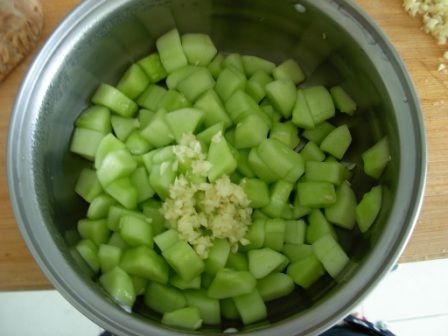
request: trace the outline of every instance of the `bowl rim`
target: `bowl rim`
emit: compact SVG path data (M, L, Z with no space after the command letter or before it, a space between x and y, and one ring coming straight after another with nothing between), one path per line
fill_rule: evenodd
M22 131L31 127L38 114L37 103L43 89L58 66L58 59L62 59L76 42L76 36L89 29L86 22L92 22L125 4L127 0L119 0L112 2L105 0L86 0L70 12L48 39L31 66L21 85L11 115L7 147L7 171L10 196L16 220L28 248L48 279L68 301L91 320L114 333L122 335L142 335L151 331L161 335L183 335L187 333L168 328L137 316L131 318L122 310L112 305L104 298L100 297L90 285L69 266L51 234L50 230L43 225L35 225L42 217L38 204L34 199L30 199L30 194L35 195L34 177L29 170L19 169L20 165L31 168L34 149L31 137L20 136ZM398 241L394 241L394 237L384 237L384 232L378 243L386 250L380 251L379 247L375 248L364 264L360 266L353 278L357 280L358 286L343 286L329 297L333 309L318 304L323 321L312 322L315 317L311 312L304 312L299 318L291 317L281 321L268 328L249 332L255 335L270 335L274 334L291 335L302 329L304 335L316 334L325 330L364 299L395 263L410 237L422 205L426 180L427 162L426 144L423 117L415 88L402 60L386 36L372 19L350 0L312 2L312 6L331 14L345 13L344 17L338 18L351 27L363 27L363 32L349 31L353 38L366 32L377 41L376 52L381 52L386 56L386 60L376 59L377 65L394 70L394 84L398 84L404 98L394 98L393 104L396 111L407 111L411 113L412 119L400 112L398 116L403 124L398 124L399 138L414 139L414 144L403 143L401 148L399 173L400 179L397 189L397 195L389 217L389 223L393 218L402 223ZM410 172L405 169L405 164L415 164ZM413 183L404 183L405 178L411 179ZM303 327L304 322L309 322L310 326ZM375 270L371 269L372 265L376 265ZM305 6L310 5L304 0Z

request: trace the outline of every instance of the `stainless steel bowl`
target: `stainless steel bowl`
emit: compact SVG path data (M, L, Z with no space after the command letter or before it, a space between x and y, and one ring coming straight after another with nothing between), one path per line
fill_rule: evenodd
M118 335L181 335L186 333L161 326L156 315L139 306L136 313L128 314L113 303L71 254L63 232L73 227L85 208L73 190L78 173L84 162L67 152L74 121L87 104L94 89L100 82L115 83L128 65L153 49L156 38L174 26L182 32L204 32L210 34L220 50L263 56L278 62L291 57L298 59L308 76L308 83L343 84L358 102L359 112L351 123L354 140L350 158L359 162L359 153L385 134L390 139L392 159L382 180L387 190L384 207L374 228L366 235L348 235L340 230L341 240L352 261L338 281L325 278L307 292L299 291L269 306L269 321L247 328L238 328L242 334L251 332L257 335L313 335L324 330L350 311L380 280L396 261L411 233L421 205L426 171L426 154L423 122L417 96L402 61L379 28L350 1L312 0L281 1L261 0L172 0L86 0L72 12L52 35L34 62L23 83L12 114L8 147L8 176L11 197L18 223L29 248L44 272L57 289L77 308L96 323ZM361 177L359 164L353 183L358 196L375 182ZM203 330L206 334L219 334L226 326Z

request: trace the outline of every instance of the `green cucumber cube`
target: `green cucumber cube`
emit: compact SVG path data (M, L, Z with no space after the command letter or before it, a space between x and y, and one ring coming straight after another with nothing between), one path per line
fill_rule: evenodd
M179 241L179 237L177 231L171 229L161 233L154 237L154 241L155 243L159 248L161 252L163 252L172 246L177 242Z
M291 263L295 263L294 262L308 257L313 254L313 250L312 245L302 244L299 245L295 244L285 244L282 253L288 258Z
M159 85L152 84L147 87L147 89L138 97L137 101L138 105L152 111L157 111L161 102L167 93L167 90Z
M136 276L131 276L136 296L144 295L148 282L146 279Z
M243 74L244 74L244 69L243 60L240 54L236 53L231 53L233 54L229 54L224 60L224 66L228 68L232 68L236 69Z
M145 246L138 246L140 247L131 248L125 251L122 256L120 263L120 267L128 273L149 280L164 284L168 283L168 278L169 268L164 259L149 247Z
M276 110L281 113L284 118L290 118L292 113L293 108L296 101L297 94L295 85L293 81L286 79L276 80L269 83L265 86L266 95Z
M295 84L299 84L305 80L305 75L303 71L296 61L292 59L288 59L276 67L272 72L273 75L276 80L280 80L285 79L292 80Z
M342 159L342 158L351 144L352 138L349 130L347 125L342 125L333 130L332 132L327 135L320 145L320 148L324 151L332 155L338 159Z
M271 193L269 203L262 209L264 213L273 218L277 218L282 216L284 210L288 202L290 194L294 188L293 184L283 180L279 180L273 184L271 188Z
M181 93L177 91L173 90L168 90L167 92L160 101L159 104L158 108L166 110L168 112L174 111L183 108L189 107L191 105L190 104L186 97Z
M213 88L215 84L215 81L210 73L207 68L198 67L190 74L180 82L178 84L176 88L190 101L193 102L197 100L203 93Z
M151 186L149 182L149 177L147 172L144 167L140 166L141 167L137 167L130 177L133 185L136 189L138 193L138 204L154 196L155 193Z
M146 88L149 84L150 80L143 69L137 64L132 64L125 73L120 80L117 85L117 89L128 97L133 100L139 96Z
M150 199L145 204L141 204L141 208L145 217L151 219L151 224L153 228L154 235L157 235L167 230L167 223L160 211L161 206L161 202L154 199Z
M249 244L241 247L242 250L246 250L255 249L261 248L264 244L265 236L265 227L266 219L262 218L256 218L249 227L245 237L248 241L249 239Z
M184 241L180 240L162 252L163 256L167 262L176 272L180 276L185 280L188 281L200 275L204 270L204 263L203 261L189 244Z
M257 71L249 79L246 84L246 91L258 104L266 95L265 86L269 83L273 81L273 80L266 72L262 71Z
M209 251L208 258L204 261L205 265L204 271L211 274L216 274L219 270L224 268L227 262L230 252L230 246L229 242L225 239L215 239L212 246Z
M250 202L251 208L260 208L265 206L269 204L270 200L269 190L267 183L259 179L253 178L245 178L242 185L247 196Z
M220 324L221 320L220 304L219 300L210 298L207 295L207 291L203 289L199 289L195 290L186 290L185 295L187 302L188 306L195 307L199 310L201 319L203 320L203 323L210 325L216 325Z
M95 273L99 271L100 265L99 259L98 256L98 249L96 245L91 240L85 239L80 241L79 241L77 245L75 247L76 250L91 270L93 270Z
M306 101L305 95L300 88L297 92L297 96L292 112L292 120L293 124L301 128L309 129L313 129L315 125L314 122L313 117Z
M259 292L256 289L250 293L238 296L233 298L235 305L242 320L245 325L246 325L265 319L267 316L267 309Z
M306 230L306 223L302 220L297 220L293 221L289 220L290 221L286 221L285 234L285 243L294 244L303 244L305 240Z
M303 137L309 140L309 141L313 141L315 144L320 145L322 141L326 138L326 136L332 132L335 128L333 125L327 122L322 122L311 129L307 129L302 133Z
M241 90L237 90L225 101L225 107L228 114L234 123L240 122L243 118L251 114L257 113L255 111L259 110L258 104L247 94Z
M236 125L235 132L235 147L240 149L254 147L260 144L263 140L267 138L269 130L268 126L260 116L256 114L250 114L244 118Z
M116 204L116 201L110 196L106 194L100 194L92 200L87 211L87 218L92 219L97 219L106 218L108 214L109 210L111 206Z
M304 172L304 163L301 155L293 150L283 143L275 139L266 139L259 145L258 150L259 156L268 167L275 172L282 178L289 182L293 183L299 179Z
M149 78L152 83L156 83L167 77L167 73L161 61L158 53L152 53L152 54L142 59L137 62Z
M136 296L132 280L130 276L124 271L120 267L116 267L104 273L99 279L99 282L112 298L116 301L121 305L128 307L132 307L135 301Z
M74 132L72 138L70 146L70 151L83 157L88 160L93 161L98 150L100 144L104 137L104 133L89 129L76 127Z
M172 90L176 89L178 84L184 79L190 75L196 68L195 66L187 65L183 67L176 70L169 74L167 78L166 79L166 84L168 88L168 89Z
M217 94L214 90L209 90L202 95L194 104L195 108L204 111L204 118L203 122L206 127L211 127L216 124L222 122L225 129L233 124L227 113L225 109L223 104Z
M186 56L189 63L193 65L207 66L213 59L217 53L217 50L212 41L210 37L206 34L192 33L184 34L181 38L182 46L184 50Z
M307 161L305 164L305 175L306 181L313 182L326 182L331 183L336 185L340 185L344 180L346 176L346 169L341 163L337 162L323 162Z
M116 138L113 134L110 133L104 137L101 141L97 149L95 156L95 168L98 169L100 168L103 162L105 157L112 152L117 151L122 149L126 149L126 148L125 144Z
M344 182L344 183L340 185L336 191L336 202L325 209L325 215L328 220L336 225L346 229L353 229L355 222L357 201L354 193L348 182Z
M387 164L391 160L389 149L388 142L386 137L384 137L373 146L363 153L362 157L364 165L364 172L368 175L374 178L379 179L383 172Z
M119 229L119 223L122 216L127 215L131 215L141 219L145 220L145 216L139 212L130 210L118 205L112 205L109 209L107 220L109 229L113 231L118 231Z
M126 243L131 246L137 246L144 245L152 247L153 243L153 236L152 227L149 221L138 218L134 216L125 215L121 217L119 224L119 232Z
M297 195L299 204L304 207L315 208L321 208L329 206L335 203L337 199L334 185L326 182L299 182L297 185Z
M175 179L177 175L177 161L167 161L160 164L157 164L152 168L150 176L150 184L153 189L162 200L166 199L169 195L169 187L173 184Z
M202 327L202 320L200 316L200 312L198 308L192 307L187 307L185 308L179 309L171 312L165 313L162 318L161 323L169 326L176 327L188 330L196 330Z
M292 263L288 266L287 273L293 280L295 283L303 288L307 289L325 274L324 268L317 257L313 254L312 254L304 258L298 260Z
M209 127L203 131L196 135L197 140L199 141L207 147L210 145L212 139L216 134L220 132L223 133L224 131L224 123L220 122Z
M328 234L332 235L336 240L337 238L336 232L333 227L319 209L314 209L308 217L309 226L308 226L306 234L306 243L312 244L321 237Z
M237 166L237 162L231 151L231 150L227 142L222 135L218 134L213 137L209 148L208 155L208 160L211 164L211 168L208 173L208 179L213 182L223 175L229 175L234 172Z
M249 154L250 150L248 149L240 149L237 158L237 162L238 166L237 167L237 171L242 175L247 178L254 178L255 174L252 169L249 163Z
M283 247L286 227L286 223L283 219L277 218L273 219L267 219L265 225L265 237L264 246L272 249L276 251L281 251Z
M112 129L113 129L116 136L116 137L122 141L125 141L132 132L140 126L140 122L136 119L130 118L126 118L118 116L112 116L110 119L112 125Z
M308 107L310 111L314 124L317 125L322 122L333 117L335 114L335 107L333 101L329 92L325 87L321 86L307 87L303 91L306 101Z
M257 279L263 278L274 271L278 268L285 263L286 257L282 254L270 248L262 248L248 251L248 260L249 270L253 276Z
M122 251L128 249L129 247L127 243L123 240L121 236L118 232L114 232L111 236L108 242L108 245L120 248Z
M82 197L85 201L89 202L93 202L94 199L102 193L102 188L95 171L91 169L85 168L81 172L76 184L75 188L75 192Z
M199 289L201 286L201 278L202 277L198 276L189 281L186 281L179 276L179 275L176 274L170 277L170 284L175 287L181 290L190 289Z
M294 290L294 283L290 276L286 274L282 273L272 273L257 281L257 290L265 302L271 301L288 295Z
M248 266L248 262L245 254L236 252L238 253L230 253L227 262L226 267L232 269L239 271L245 271L249 270Z
M226 101L238 90L244 90L246 83L246 79L244 75L239 71L235 68L231 67L230 68L226 67L228 68L223 69L219 75L216 82L215 89L220 98L224 101Z
M301 155L305 162L306 161L312 161L321 162L325 160L325 155L316 143L312 141L309 141L302 149L300 152Z
M332 88L331 87L330 92L332 97L335 105L338 110L343 113L346 113L350 115L353 115L356 110L357 107L355 102L354 101L347 93L343 88L339 86L336 86Z
M327 272L334 278L336 278L349 262L349 258L348 257L342 248L337 242L331 235L325 235L313 243L313 251L316 256L322 264Z
M159 53L161 63L162 63L165 70L169 73L184 66L188 64L184 51L182 47L181 40L178 32L176 29L172 29L157 39L156 44L157 49Z
M380 211L382 202L382 186L374 186L370 191L365 193L356 208L356 221L361 232L366 232L371 226L374 222Z
M252 274L246 271L237 271L225 268L218 271L215 277L211 283L208 289L207 295L211 298L217 299L221 299L233 297L244 294L247 294L253 291L256 285L256 281Z
M165 118L167 123L171 130L177 142L180 142L183 135L189 133L195 133L201 122L203 118L204 113L200 110L193 108L184 108L179 110L171 112L166 114Z
M251 76L260 71L265 73L268 74L272 73L272 72L275 67L275 63L272 62L257 56L245 55L243 56L242 57L242 61L244 69L246 76L250 77Z
M236 307L233 299L231 298L228 298L220 300L220 307L222 316L226 319L233 320L241 319L240 318L240 316Z
M122 249L116 246L104 244L100 244L98 251L98 255L101 271L103 274L110 270L119 265L120 260L122 252Z
M153 147L141 134L139 131L133 131L127 138L125 142L125 144L130 153L134 155L141 155L146 153L152 149Z
M217 79L223 68L223 65L224 57L222 54L218 53L217 54L208 66L208 68L210 72L215 79Z
M298 133L297 127L290 122L283 123L275 122L272 127L269 137L272 139L276 139L287 145L289 147L293 149L296 148L300 141Z
M88 219L83 219L78 221L77 225L77 229L80 235L84 239L88 239L97 245L103 244L107 242L109 238L110 232L107 225L107 220L105 219L92 220Z
M122 205L129 209L136 209L138 202L138 192L132 183L129 177L124 177L115 180L107 185L105 188L105 191Z
M100 132L100 133L107 134L111 132L110 114L110 110L104 106L92 105L84 111L82 113L76 120L75 125L77 128L81 128L88 129Z
M104 187L108 186L111 182L115 181L120 178L130 175L137 167L137 163L130 153L126 149L121 149L110 153L105 156L100 167L98 168L97 173L98 178L102 186Z
M108 108L112 111L124 117L132 117L136 113L138 109L138 105L132 100L125 95L117 89L107 84L102 83L95 92L91 100L95 104L104 106Z
M146 291L144 295L144 303L149 307L155 311L163 314L167 312L171 312L184 307L187 305L186 299L183 293L179 290L173 287L162 284L155 282L149 282L147 286Z
M280 177L275 169L271 169L260 157L258 153L258 148L252 148L249 153L248 158L248 162L250 167L256 175L258 177L262 180L267 183L273 182L279 179Z

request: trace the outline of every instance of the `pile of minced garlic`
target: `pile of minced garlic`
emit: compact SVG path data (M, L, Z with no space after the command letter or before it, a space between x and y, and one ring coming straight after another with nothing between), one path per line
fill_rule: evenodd
M422 18L424 25L423 30L427 33L433 35L441 45L446 44L448 39L448 0L404 0L403 4L405 9L413 16L420 15ZM443 62L448 61L448 50L443 55L443 60L438 69L439 71L443 71L447 68Z
M231 245L233 253L237 251L239 244L245 245L250 242L244 238L251 221L252 207L242 187L231 182L229 177L225 175L212 183L208 182L206 176L211 166L202 150L200 142L191 134L185 134L179 145L174 146L173 150L179 163L179 167L190 167L191 171L187 168L185 173L178 175L169 191L169 196L163 204L161 211L171 228L177 231L180 238L188 242L203 259L207 258L209 250L215 239L227 239Z

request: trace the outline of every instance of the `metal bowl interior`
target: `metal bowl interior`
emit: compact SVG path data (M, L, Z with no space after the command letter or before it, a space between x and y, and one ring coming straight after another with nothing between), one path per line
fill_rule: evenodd
M349 122L354 142L347 160L357 163L353 184L358 197L377 182L361 175L360 153L386 134L389 138L392 159L381 181L386 188L384 206L374 227L366 234L338 231L341 242L351 258L351 264L336 281L326 276L307 291L297 290L288 297L269 303L269 320L250 327L225 322L219 327L202 329L205 334L220 334L226 327L234 326L242 333L252 332L259 335L311 335L323 330L343 316L385 275L396 260L411 232L421 204L426 170L425 142L421 112L412 84L399 58L385 37L371 21L348 1L193 0L157 1L132 0L102 1L87 0L71 13L51 37L33 64L18 95L11 123L8 148L8 169L10 190L18 223L30 249L45 273L59 291L85 315L117 335L181 335L186 333L160 326L157 315L138 304L135 313L127 314L109 298L71 250L65 234L67 230L73 229L86 207L73 191L78 174L86 162L69 153L68 148L75 119L87 105L94 90L101 81L114 84L129 64L153 50L156 38L175 26L182 32L203 32L210 35L220 51L262 56L277 62L294 57L307 73L307 84L342 85L357 101L359 108L355 118L336 117L335 123Z

